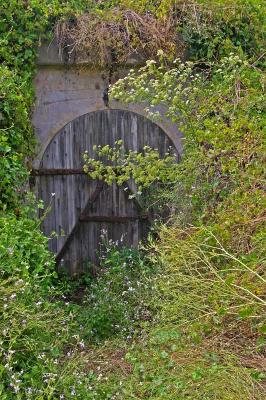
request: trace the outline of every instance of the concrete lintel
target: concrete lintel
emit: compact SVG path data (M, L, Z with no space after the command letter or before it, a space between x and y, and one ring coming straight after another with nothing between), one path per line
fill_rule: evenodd
M97 67L95 65L87 54L82 57L78 56L74 52L68 55L66 52L62 54L62 52L54 39L49 43L45 43L40 46L38 50L37 63L38 66L55 66L80 68L81 67L86 67L90 69L94 69ZM128 68L139 66L145 64L145 58L139 53L130 53L126 61L122 66ZM105 67L98 66L96 70L104 70Z

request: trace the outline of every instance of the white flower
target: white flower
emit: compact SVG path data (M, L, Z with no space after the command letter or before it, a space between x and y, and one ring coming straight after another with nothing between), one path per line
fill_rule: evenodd
M51 193L51 196L54 197L55 197L55 193Z
M85 347L84 341L81 341L78 343L81 349L84 349Z

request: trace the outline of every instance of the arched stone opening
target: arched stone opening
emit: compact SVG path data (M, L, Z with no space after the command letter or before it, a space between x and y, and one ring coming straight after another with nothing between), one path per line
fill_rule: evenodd
M118 109L106 109L85 114L76 118L67 124L53 136L42 155L36 175L36 190L38 194L38 198L43 200L45 207L51 207L43 223L43 231L49 238L54 231L56 235L49 242L50 249L56 254L58 264L64 264L72 275L86 270L89 265L93 268L98 265L101 252L101 234L106 231L106 238L124 245L136 247L140 241L146 237L150 225L149 215L144 215L140 205L136 200L130 200L129 192L116 185L109 186L100 182L90 180L82 170L83 162L83 154L87 150L90 156L94 155L93 145L114 145L116 140L122 139L126 150L132 150L141 151L145 145L158 149L162 157L170 147L176 147L172 140L162 128L145 117L130 111ZM134 187L130 186L130 190L134 192Z

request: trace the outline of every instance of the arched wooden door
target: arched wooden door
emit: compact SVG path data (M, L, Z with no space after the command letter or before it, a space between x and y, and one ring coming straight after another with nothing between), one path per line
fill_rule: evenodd
M87 150L90 156L94 156L93 145L107 145L114 146L116 140L122 139L126 150L132 150L141 151L145 145L158 149L162 157L173 144L161 128L146 118L131 112L119 110L105 110L91 113L81 116L69 123L57 133L46 149L36 175L38 197L44 201L45 208L50 206L50 210L43 222L43 232L50 237L54 231L57 235L49 240L50 250L56 254L58 264L64 264L71 274L79 273L87 269L89 265L98 265L103 235L110 240L134 247L146 236L149 222L136 200L129 199L129 192L122 187L112 186L91 180L83 172L83 154Z

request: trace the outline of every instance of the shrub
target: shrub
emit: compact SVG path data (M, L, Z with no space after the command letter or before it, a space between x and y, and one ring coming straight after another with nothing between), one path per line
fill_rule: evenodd
M125 247L119 248L113 243L107 242L107 254L101 259L101 270L100 274L86 289L87 293L84 298L85 311L80 313L81 323L86 327L85 331L97 341L114 336L126 337L131 340L136 331L148 320L152 318L149 299L153 291L153 285L152 283L155 272L155 267L145 254L136 249L132 249Z

